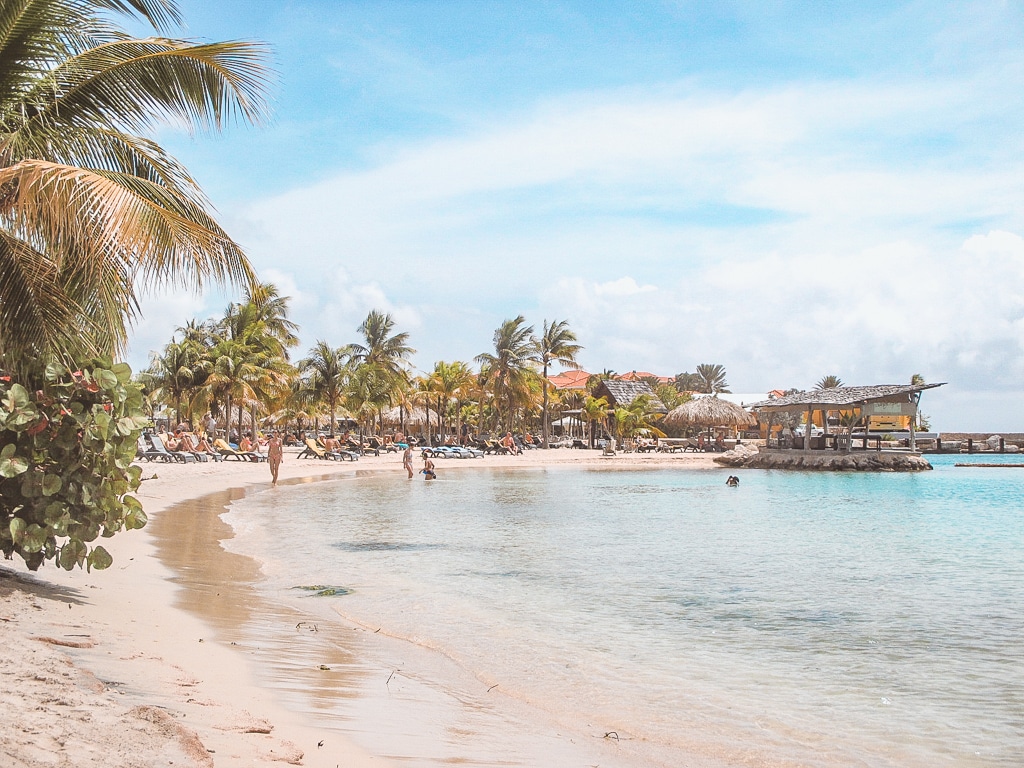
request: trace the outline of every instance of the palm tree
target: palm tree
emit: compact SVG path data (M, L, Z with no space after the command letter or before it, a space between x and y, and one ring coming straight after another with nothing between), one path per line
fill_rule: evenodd
M817 382L816 387L818 390L837 388L843 386L843 382L838 376L832 375L827 375Z
M460 361L449 363L438 361L435 365L434 369L427 379L427 389L437 397L438 401L439 425L439 432L447 432L447 414L450 401L454 398L459 398L467 392L475 377L467 364ZM461 415L456 407L456 435L460 427Z
M701 377L697 373L683 372L675 376L674 386L680 393L687 392L701 392L703 384Z
M504 321L494 334L493 339L495 354L483 353L474 358L481 366L481 375L494 396L498 410L499 428L511 430L517 401L521 402L528 397L530 377L536 374L532 366L534 346L532 339L533 327L525 325L525 318L520 315L515 318ZM502 413L502 403L506 407Z
M575 343L578 339L565 320L548 322L544 319L542 334L534 339L535 351L531 359L542 366L542 389L543 393L542 412L542 445L546 450L549 446L549 429L548 396L550 384L548 377L549 364L557 362L565 367L578 368L575 357L582 350L582 346Z
M617 434L620 440L624 437L629 437L646 432L653 434L658 437L665 437L665 433L658 429L654 422L661 416L650 411L650 398L646 395L640 395L627 405L618 407L614 411L613 415Z
M699 379L700 387L698 391L709 394L729 393L728 384L726 380L726 374L724 366L717 364L699 364L696 369L696 374Z
M252 269L242 250L213 219L206 198L186 169L146 135L162 123L217 130L233 119L254 122L264 116L265 54L261 47L246 42L192 43L163 36L135 39L116 25L116 13L132 24L143 22L163 35L181 20L176 0L35 0L0 4L0 365L10 371L24 371L32 360L55 357L65 361L92 355L115 355L125 348L128 328L138 313L137 288L161 286L204 287L208 282L252 284Z
M607 419L609 404L605 397L596 398L592 396L588 396L583 403L581 410L581 416L585 418L588 424L589 446L593 450L595 442L594 425L598 422Z
M372 365L384 375L393 378L398 378L407 364L408 360L416 351L408 345L409 334L405 332L392 334L395 323L390 314L372 310L357 330L363 335L365 344L351 344L352 360L359 365Z
M349 347L334 349L325 340L318 340L307 356L296 364L301 377L296 388L301 402L327 404L330 416L330 431L334 432L337 408L344 395L351 370L348 365Z
M201 369L202 357L200 352L186 342L178 342L173 340L164 347L162 353L152 353L149 368L140 374L140 378L154 401L161 401L173 406L176 418L180 421L183 415L182 402L190 400L190 395L197 389L200 379L205 380L205 372Z

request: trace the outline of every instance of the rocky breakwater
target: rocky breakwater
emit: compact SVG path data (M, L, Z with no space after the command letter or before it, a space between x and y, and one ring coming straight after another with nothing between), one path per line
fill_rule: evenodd
M715 462L728 467L817 471L894 471L905 472L931 470L932 466L921 455L907 452L879 452L865 451L846 453L829 451L808 453L798 450L768 450L741 443L736 448L714 458Z

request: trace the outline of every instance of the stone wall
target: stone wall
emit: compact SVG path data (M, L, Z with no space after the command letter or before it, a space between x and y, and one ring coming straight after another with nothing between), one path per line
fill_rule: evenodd
M715 458L716 463L730 467L816 471L921 471L933 469L931 465L919 454L907 452L891 452L857 451L849 453L840 453L832 451L804 453L798 450L778 450L758 449L744 445Z

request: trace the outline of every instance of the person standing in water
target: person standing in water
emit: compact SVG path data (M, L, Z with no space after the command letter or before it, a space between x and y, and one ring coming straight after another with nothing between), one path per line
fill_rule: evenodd
M412 479L414 475L414 471L412 461L413 449L411 445L406 445L403 455L403 468L407 470L408 478Z
M278 479L279 470L283 457L283 445L280 437L276 431L273 431L267 444L267 451L268 461L272 477L272 486L276 487Z
M424 468L422 471L425 477L425 480L431 480L436 479L436 475L434 463L428 456L424 455Z

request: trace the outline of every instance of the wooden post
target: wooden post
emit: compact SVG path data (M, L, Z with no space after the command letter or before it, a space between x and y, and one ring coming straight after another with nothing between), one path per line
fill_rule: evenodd
M810 452L812 429L813 431L813 411L812 406L808 406L806 418L806 424L804 436L804 452Z
M1005 439L1001 437L999 442L1000 452L1001 453L1005 453Z
M916 451L916 435L915 431L916 413L916 408L915 413L910 419L910 424L909 428L910 432L909 444L909 448L912 452Z
M973 453L973 440L972 438L968 438L967 442L968 450L968 454Z

